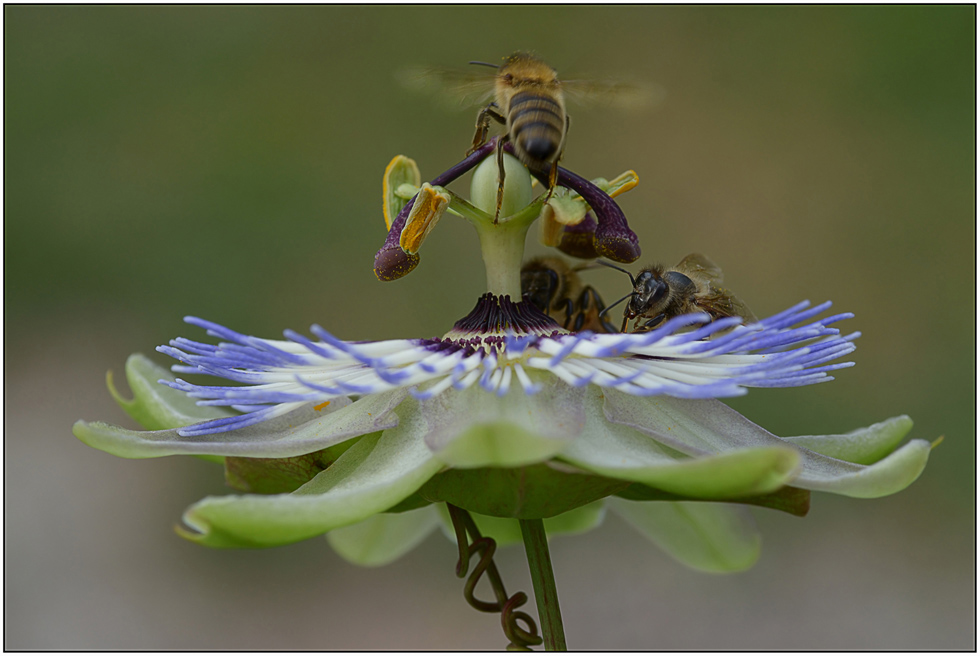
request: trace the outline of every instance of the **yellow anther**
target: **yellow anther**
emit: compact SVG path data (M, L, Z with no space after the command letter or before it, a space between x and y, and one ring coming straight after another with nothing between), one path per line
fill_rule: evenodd
M542 208L540 215L540 232L539 239L542 244L549 247L557 247L560 242L563 226L555 220L555 214L551 204L545 204Z
M422 243L437 223L448 207L451 199L447 192L438 190L427 183L423 183L419 191L412 209L407 219L400 236L400 245L403 250L412 254L417 253Z
M608 187L606 191L607 195L613 198L634 188L638 183L638 176L633 170L629 170L618 176L608 183Z
M406 199L399 197L396 193L400 186L407 183L415 187L419 186L421 182L421 175L415 160L399 155L392 159L386 168L383 180L383 211L387 229L389 230L394 219L407 203Z

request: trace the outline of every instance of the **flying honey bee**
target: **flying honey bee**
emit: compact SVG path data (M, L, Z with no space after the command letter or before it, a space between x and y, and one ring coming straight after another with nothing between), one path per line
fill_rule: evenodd
M539 177L547 176L549 196L555 186L558 175L558 163L563 153L570 120L565 107L566 93L580 101L598 100L625 106L642 106L657 100L661 93L658 89L619 82L559 81L556 70L533 54L518 52L505 58L500 65L476 61L469 63L496 69L493 76L456 71L436 70L417 71L409 76L414 82L434 83L441 88L466 100L474 100L485 105L478 114L475 134L469 154L487 142L492 120L503 125L506 131L496 145L499 177L495 221L499 216L503 195L503 146L510 141L519 160Z
M629 299L625 309L621 332L626 332L630 321L637 319L631 332L641 332L651 330L669 319L683 314L703 312L708 314L712 320L727 317L741 317L746 324L758 320L743 302L727 289L720 287L723 277L721 269L704 255L694 252L685 257L674 267L654 266L644 269L635 277L624 269L604 262L600 263L628 274L634 290L618 302Z
M602 318L605 308L603 301L593 287L582 285L577 272L590 266L572 267L561 258L542 257L527 261L521 268L521 284L523 300L529 302L562 325L565 329L575 332L586 330L594 332L617 332L614 325Z

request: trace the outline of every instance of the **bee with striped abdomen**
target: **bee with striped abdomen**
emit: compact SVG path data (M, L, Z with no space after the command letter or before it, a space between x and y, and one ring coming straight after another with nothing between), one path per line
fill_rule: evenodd
M410 71L406 77L407 81L437 88L460 98L485 105L478 115L475 135L470 153L486 143L492 121L502 124L507 131L498 142L497 153L499 180L495 220L499 215L503 194L503 145L510 142L518 159L535 174L548 179L548 194L552 191L557 181L558 167L564 148L570 120L565 108L566 93L583 102L595 101L626 106L643 106L658 101L663 91L655 87L616 82L601 82L581 80L559 81L556 70L533 54L518 52L505 58L500 65L477 61L469 63L496 69L493 76L451 70L425 69Z
M557 176L557 163L561 156L570 119L566 113L563 90L555 69L529 53L515 53L505 59L503 64L499 66L478 62L471 63L497 68L497 73L494 79L494 100L479 112L473 146L474 150L486 142L491 119L506 126L506 134L500 141L510 141L519 160L536 172L548 172L552 185Z

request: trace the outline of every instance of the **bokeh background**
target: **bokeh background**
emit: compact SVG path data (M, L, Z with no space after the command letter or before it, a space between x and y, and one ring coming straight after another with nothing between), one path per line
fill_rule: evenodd
M642 184L620 200L644 248L644 261L674 262L695 249L711 255L726 271L726 280L761 317L808 298L858 313L848 328L862 330L854 366L828 386L752 393L731 405L779 435L842 432L906 412L916 421L913 437L946 438L918 483L896 496L871 502L818 494L806 520L759 510L765 541L761 562L746 574L714 576L687 571L612 516L597 532L552 543L569 644L578 649L975 649L975 6L804 7L6 7L4 11L4 466L5 648L10 649L499 649L505 644L496 619L468 608L454 574L455 548L439 534L393 565L368 571L345 564L321 539L267 551L212 551L183 541L171 531L184 507L205 495L226 493L220 470L192 457L126 461L86 448L69 431L77 418L132 425L103 387L105 372L177 335L197 336L180 318L193 313L263 337L318 322L344 339L438 336L470 309L485 284L473 231L447 218L426 242L421 267L401 281L380 284L372 274L373 255L383 241L380 176L394 154L412 155L428 177L457 161L471 139L475 108L446 108L399 85L395 72L411 65L455 66L533 48L566 76L615 76L656 83L667 92L663 104L643 111L575 110L564 164L589 178L636 169ZM509 588L530 590L523 553L511 547L497 557ZM587 274L607 299L625 293L622 274L603 270Z

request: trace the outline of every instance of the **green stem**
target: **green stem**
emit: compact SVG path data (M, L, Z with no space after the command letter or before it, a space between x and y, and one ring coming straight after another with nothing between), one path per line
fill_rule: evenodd
M520 274L524 251L526 236L529 224L502 223L485 225L476 224L487 275L487 291L499 296L509 295L513 302L519 302L521 298L521 287Z
M567 651L557 592L544 525L541 519L519 520L526 551L546 651Z

